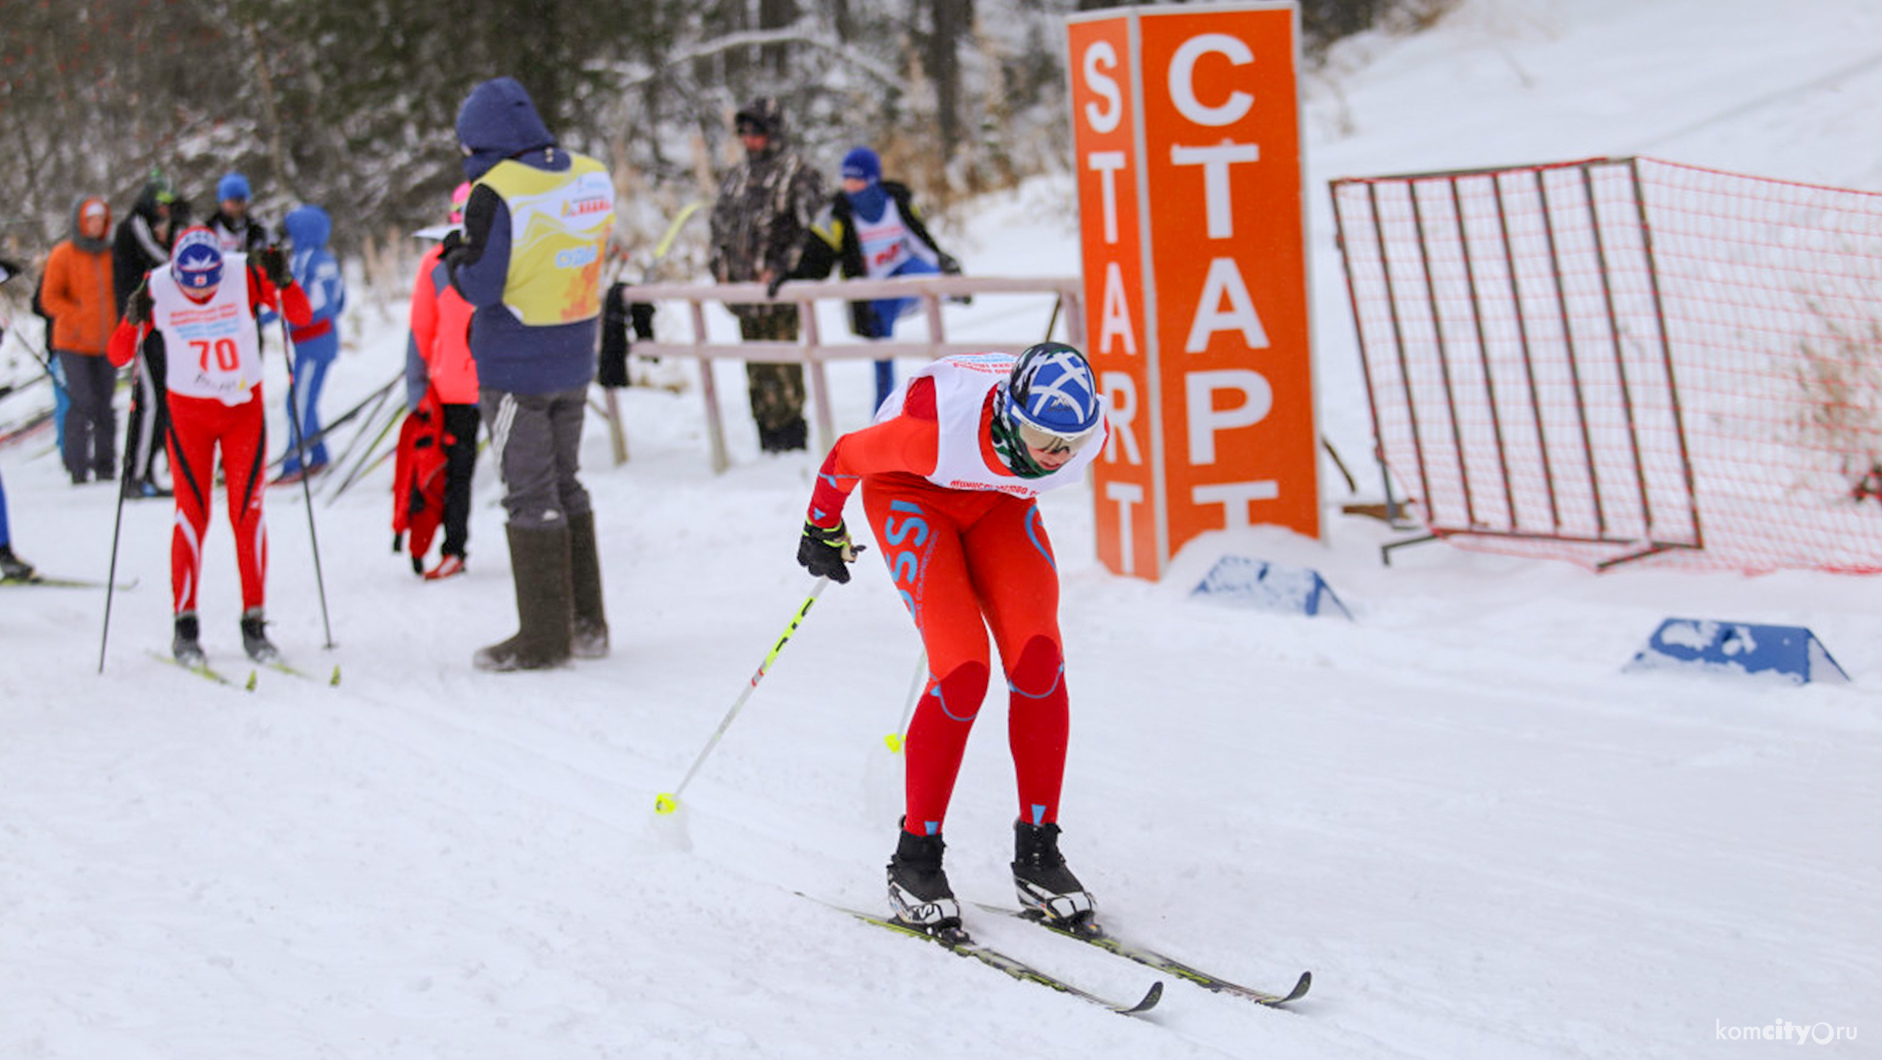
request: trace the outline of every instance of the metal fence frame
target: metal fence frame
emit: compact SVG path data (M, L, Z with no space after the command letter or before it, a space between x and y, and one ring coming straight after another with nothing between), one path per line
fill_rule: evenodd
M1602 568L1671 549L1704 549L1704 540L1661 295L1650 224L1636 158L1591 159L1567 163L1404 174L1330 180L1336 230L1360 350L1368 403L1388 500L1392 497L1391 473L1387 466L1372 354L1395 355L1405 388L1405 420L1409 425L1413 480L1406 484L1416 492L1428 534L1386 546L1386 559L1391 548L1454 534L1546 539L1585 544L1617 546L1627 551L1596 564ZM1594 535L1567 532L1563 526L1557 484L1545 451L1541 465L1553 530L1524 529L1515 515L1507 451L1483 329L1483 300L1457 185L1464 180L1492 180L1503 253L1511 254L1504 181L1530 175L1551 258L1555 303L1569 348L1565 363L1573 383L1581 456L1597 524ZM1663 366L1685 484L1683 499L1692 530L1691 540L1665 540L1655 534L1634 408L1634 393L1620 349L1620 330L1611 285L1612 273L1593 187L1593 167L1626 167L1657 327L1657 356ZM1601 274L1602 292L1632 462L1634 495L1625 499L1647 514L1647 536L1613 533L1595 462L1584 391L1568 316L1568 300L1561 287L1563 262L1556 239L1555 216L1583 209ZM1433 505L1427 450L1400 311L1406 297L1395 279L1395 266L1413 271L1422 288L1438 354L1437 365L1446 407L1441 417L1452 425L1451 450L1464 508L1463 522L1444 520ZM1487 390L1483 395L1462 394L1450 374L1453 356L1467 355L1472 341L1461 341L1445 329L1431 262L1434 233L1428 231L1419 186L1448 185L1456 232L1444 233L1446 245L1460 249L1476 333L1474 341ZM1349 219L1342 207L1342 187L1364 186L1371 231L1364 233L1377 249L1393 350L1369 348L1352 257L1348 251ZM1480 513L1476 508L1471 470L1459 432L1458 402L1480 399L1488 409L1505 505L1502 513ZM1405 186L1418 243L1416 260L1395 259L1389 252L1379 205L1378 188L1390 184ZM1530 402L1536 402L1535 359L1527 315L1522 311L1514 261L1506 261L1504 275L1509 279ZM1578 204L1553 198L1544 174L1579 169L1581 194ZM1532 412L1537 431L1544 430L1540 410Z

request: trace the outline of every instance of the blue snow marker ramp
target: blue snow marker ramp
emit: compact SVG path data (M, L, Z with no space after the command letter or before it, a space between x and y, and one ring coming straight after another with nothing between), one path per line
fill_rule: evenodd
M1628 671L1661 670L1699 671L1734 676L1776 677L1796 686L1810 682L1849 682L1849 678L1809 628L1668 617L1657 629L1647 644L1624 669Z
M1321 575L1311 568L1296 568L1240 556L1222 556L1190 595L1247 608L1311 616L1335 612L1351 621L1352 616Z

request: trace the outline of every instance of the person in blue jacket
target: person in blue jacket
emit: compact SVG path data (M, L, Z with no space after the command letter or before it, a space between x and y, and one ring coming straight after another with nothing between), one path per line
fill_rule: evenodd
M288 399L288 415L292 417L287 434L288 451L276 484L290 483L323 470L329 462L329 451L320 436L322 429L318 407L328 371L338 357L342 343L337 320L345 310L346 290L339 263L328 247L332 221L321 207L305 204L288 213L283 225L291 242L290 270L296 282L306 294L312 310L312 323L288 330L293 349L293 386Z
M476 85L460 108L455 127L471 192L465 206L463 230L446 235L441 258L456 290L473 308L469 343L479 382L481 411L505 493L506 526L520 626L517 635L474 653L474 667L497 671L554 667L571 657L599 658L609 651L593 509L577 474L588 387L596 372L602 262L613 218L614 188L606 167L595 159L563 149L540 117L522 84L502 76Z

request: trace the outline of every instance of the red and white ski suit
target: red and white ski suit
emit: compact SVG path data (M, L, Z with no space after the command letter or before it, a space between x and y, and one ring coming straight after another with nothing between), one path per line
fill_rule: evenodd
M224 254L224 280L210 297L200 303L183 292L166 267L150 271L146 279L152 302L152 319L136 326L122 321L112 335L109 353L113 365L129 364L145 336L155 329L164 336L170 429L167 445L174 478L176 512L172 544L173 611L178 614L195 611L202 567L202 544L209 520L218 447L225 480L245 610L264 606L267 545L262 501L266 450L260 342L256 322L257 306L279 311L292 325L304 326L313 318L307 299L297 284L279 290L240 254Z
M1067 747L1069 710L1058 616L1058 582L1055 560L1034 499L1038 493L1082 480L1084 468L1103 446L1102 432L1061 469L1035 480L1013 476L992 446L990 426L996 384L1010 372L1013 356L985 354L941 359L919 371L885 402L873 426L842 436L825 459L807 516L817 526L835 527L851 490L862 484L864 509L892 577L922 637L930 674L905 741L906 830L915 834L939 833L972 727L991 679L988 631L998 648L1009 691L1008 738L1015 765L1020 818L1035 824L1056 823Z

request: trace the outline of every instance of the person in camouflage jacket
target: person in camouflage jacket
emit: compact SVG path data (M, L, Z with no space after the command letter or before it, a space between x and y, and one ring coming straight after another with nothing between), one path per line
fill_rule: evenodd
M805 164L788 141L781 108L773 97L759 97L734 116L747 160L724 175L711 216L711 269L716 282L764 282L773 289L796 268L804 235L826 196L820 172ZM763 450L771 453L807 448L802 365L791 363L746 363L751 405ZM744 340L797 340L799 310L793 305L746 304L733 306Z

